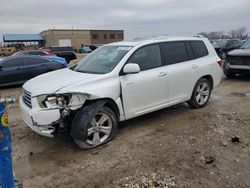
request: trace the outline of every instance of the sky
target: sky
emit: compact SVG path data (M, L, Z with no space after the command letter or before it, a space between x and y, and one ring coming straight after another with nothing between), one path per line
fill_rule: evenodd
M39 33L44 30L53 29L123 29L125 33L125 39L131 39L139 37L148 37L164 35L186 35L194 35L200 32L221 31L227 32L240 27L246 27L250 33L250 0L56 0L0 0L0 35L5 34L28 34Z

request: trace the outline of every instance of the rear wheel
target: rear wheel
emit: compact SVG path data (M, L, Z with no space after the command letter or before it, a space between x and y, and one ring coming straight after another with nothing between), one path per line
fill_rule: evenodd
M116 116L113 111L109 108L105 106L104 106L97 112L88 124L87 123L85 128L84 126L86 133L86 138L81 139L83 140L74 139L75 143L82 149L90 149L106 143L114 138L117 132L117 121ZM85 118L78 118L73 122L77 124L82 124L84 119ZM81 114L81 110L77 116L83 116L86 114Z
M212 88L211 87L212 84L211 83L208 79L202 78L196 83L196 84L193 91L191 99L188 102L189 105L194 108L200 108L206 106L210 98Z

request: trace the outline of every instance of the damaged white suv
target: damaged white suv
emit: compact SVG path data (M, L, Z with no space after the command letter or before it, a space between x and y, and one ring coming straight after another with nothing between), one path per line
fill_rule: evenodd
M112 139L116 135L118 122L133 118L148 113L180 103L187 101L192 107L197 108L205 106L209 100L212 89L219 84L221 77L220 61L213 47L206 38L198 37L179 37L177 38L162 38L145 40L134 42L121 42L105 45L99 48L80 61L74 69L65 69L44 74L32 79L24 84L22 95L20 98L20 107L23 119L31 129L41 135L52 137L57 134L66 133L70 133L77 144L82 148L92 148L105 143Z

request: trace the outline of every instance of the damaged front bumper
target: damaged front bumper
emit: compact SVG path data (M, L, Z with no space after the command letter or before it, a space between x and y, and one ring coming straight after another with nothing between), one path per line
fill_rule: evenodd
M19 99L19 103L21 114L22 117L25 122L32 130L40 135L48 137L54 137L55 129L54 124L58 123L61 117L60 113L60 109L49 109L35 108L36 107L32 108L28 107L24 102L22 96Z

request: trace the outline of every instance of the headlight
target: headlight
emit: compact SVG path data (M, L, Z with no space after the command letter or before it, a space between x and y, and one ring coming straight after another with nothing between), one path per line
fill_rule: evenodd
M41 106L39 107L46 108L62 108L63 106L68 104L69 103L70 95L51 95L53 96L46 95L42 95L37 97L38 103Z

